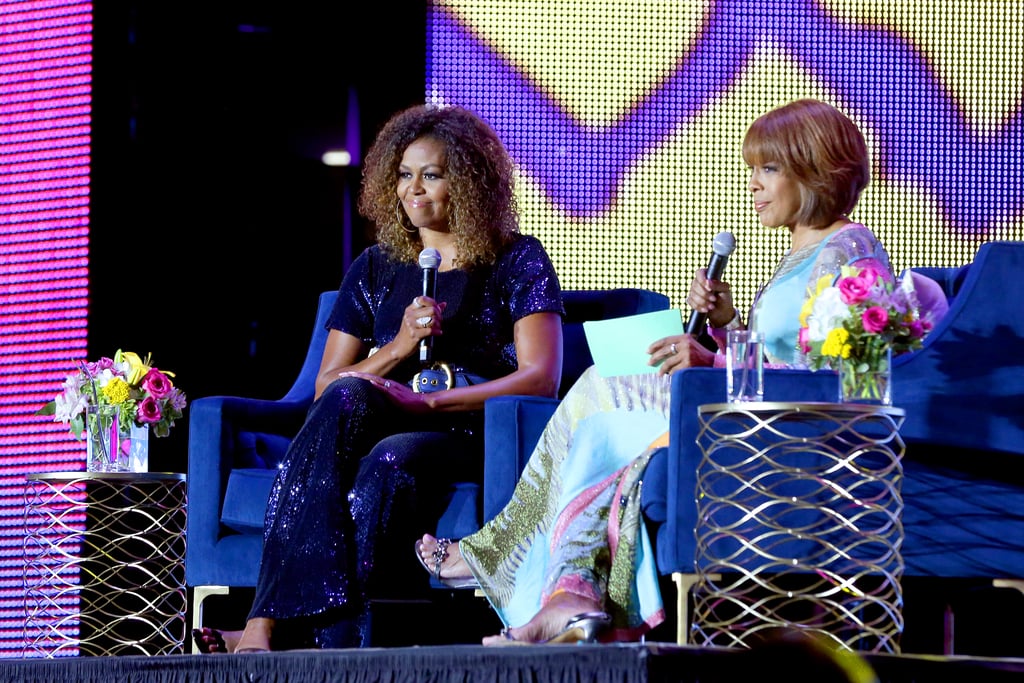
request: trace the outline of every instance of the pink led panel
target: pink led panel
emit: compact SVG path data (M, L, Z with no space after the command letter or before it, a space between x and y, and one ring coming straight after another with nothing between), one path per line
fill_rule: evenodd
M34 472L84 470L84 446L69 436L64 426L33 415L40 406L54 397L73 364L87 355L87 324L91 102L92 4L73 1L0 2L0 656L24 657L26 603L23 573L25 556L25 475ZM68 636L74 638L75 623L67 623Z

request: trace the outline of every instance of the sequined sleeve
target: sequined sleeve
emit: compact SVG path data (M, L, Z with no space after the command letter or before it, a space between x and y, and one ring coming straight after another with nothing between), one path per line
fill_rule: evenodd
M508 283L507 292L511 320L516 321L530 314L541 312L553 312L564 315L559 279L550 258L542 244L535 236L522 235L514 246L508 251L499 264L497 274L500 281Z
M841 268L845 265L860 267L872 266L884 274L890 282L895 281L888 255L883 245L869 229L858 223L837 232L834 237L827 242L815 261L808 282L815 283L822 275L832 275L837 278Z

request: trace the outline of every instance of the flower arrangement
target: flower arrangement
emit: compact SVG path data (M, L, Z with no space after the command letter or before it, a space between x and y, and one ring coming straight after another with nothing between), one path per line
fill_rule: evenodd
M118 349L113 359L105 357L96 362L82 362L79 370L68 376L60 394L37 411L37 415L54 415L54 421L69 424L70 432L77 438L81 438L85 423L86 406L107 404L120 406L119 427L122 432L127 432L132 424L139 426L149 425L153 434L158 437L167 436L176 419L180 418L186 405L186 395L172 384L173 373L159 370L151 365L151 354L144 361L136 354Z
M833 285L831 274L818 279L815 290L804 304L800 316L799 345L811 369L831 368L840 371L843 395L845 399L887 402L888 390L887 382L889 357L920 348L924 336L932 328L931 321L921 318L913 291L903 286L896 286L875 269L843 266L840 274Z

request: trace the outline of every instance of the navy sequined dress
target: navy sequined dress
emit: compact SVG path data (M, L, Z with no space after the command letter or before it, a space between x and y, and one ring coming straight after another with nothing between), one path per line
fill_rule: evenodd
M482 479L482 411L412 415L399 410L367 380L344 377L333 382L311 406L303 426L289 448L271 493L265 525L265 540L254 605L248 617L276 618L275 647L350 647L367 643L365 597L403 597L402 592L427 590L429 583L411 549L427 521L440 518L453 482ZM521 318L537 312L563 313L559 280L545 249L535 237L520 234L492 266L437 273L437 299L448 303L442 318L443 335L433 337L433 357L489 379L505 375L517 368L512 325ZM388 344L400 328L405 308L422 290L422 272L417 264L393 262L377 245L364 250L346 274L327 327L353 334L371 348ZM420 368L415 354L390 372L387 378L408 383ZM289 641L278 640L286 632Z

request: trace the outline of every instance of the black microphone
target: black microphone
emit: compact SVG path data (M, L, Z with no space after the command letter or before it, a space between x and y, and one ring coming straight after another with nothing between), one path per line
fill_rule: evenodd
M735 239L731 232L719 232L713 240L713 252L706 270L706 277L710 280L719 280L724 270L728 258L735 248ZM685 332L689 334L696 335L705 326L707 314L694 310L691 314Z
M426 248L420 252L418 261L423 273L422 284L422 292L423 296L436 300L436 281L437 271L441 262L441 253L435 248ZM433 335L421 339L419 356L422 364L426 365L432 362L432 351Z

